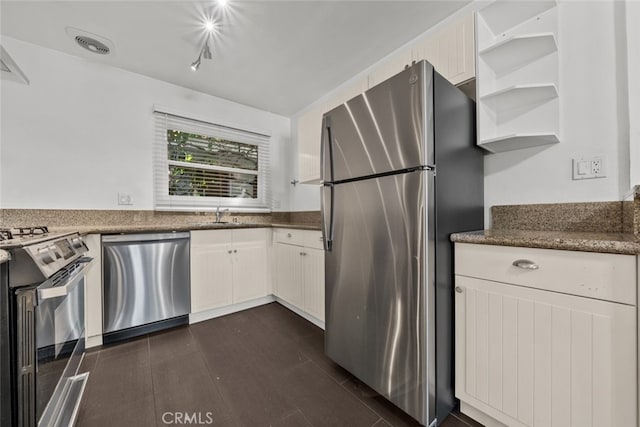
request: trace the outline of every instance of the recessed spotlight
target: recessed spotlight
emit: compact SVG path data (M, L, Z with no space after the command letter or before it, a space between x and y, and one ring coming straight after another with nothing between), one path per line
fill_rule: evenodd
M228 0L217 0L219 6L224 7L228 4Z
M206 30L210 32L212 32L215 28L215 23L212 21L214 20L206 20L204 25Z

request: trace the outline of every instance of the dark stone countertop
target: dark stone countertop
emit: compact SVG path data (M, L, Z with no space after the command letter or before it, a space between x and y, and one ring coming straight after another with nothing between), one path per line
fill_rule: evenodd
M451 241L459 243L466 243L551 249L635 255L640 254L640 240L632 233L605 233L583 232L539 231L515 230L504 230L484 230L455 233L451 235Z
M107 225L103 226L97 225L82 226L56 227L51 228L51 232L69 232L76 231L83 235L94 234L142 233L151 232L206 230L247 229L245 228L273 228L271 227L302 229L309 230L320 230L320 225L304 224L281 224L259 223L218 223L208 222L210 223L190 224L180 224L176 225L166 224L147 224L113 225Z

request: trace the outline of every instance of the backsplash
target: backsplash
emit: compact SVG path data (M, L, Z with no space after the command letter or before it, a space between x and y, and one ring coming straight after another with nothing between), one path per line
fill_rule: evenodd
M639 232L637 222L640 217L640 201L637 196L635 201L630 201L545 204L517 205L495 206L491 208L492 218L492 229L503 230L561 231L572 232L588 232L623 233Z

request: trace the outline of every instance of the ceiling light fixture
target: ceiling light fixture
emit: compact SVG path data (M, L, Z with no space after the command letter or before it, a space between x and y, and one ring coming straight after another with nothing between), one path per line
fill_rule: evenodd
M213 20L206 20L204 25L206 30L209 32L213 32L213 31L215 28L215 24Z
M224 7L228 4L228 0L218 0L218 2L219 6Z

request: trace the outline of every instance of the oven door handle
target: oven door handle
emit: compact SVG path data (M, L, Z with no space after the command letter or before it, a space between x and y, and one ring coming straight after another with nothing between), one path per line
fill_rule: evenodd
M53 298L69 295L74 290L80 281L85 275L88 270L93 264L93 258L89 257L82 257L75 262L84 264L69 274L62 284L54 283L55 276L44 282L37 288L38 302Z

